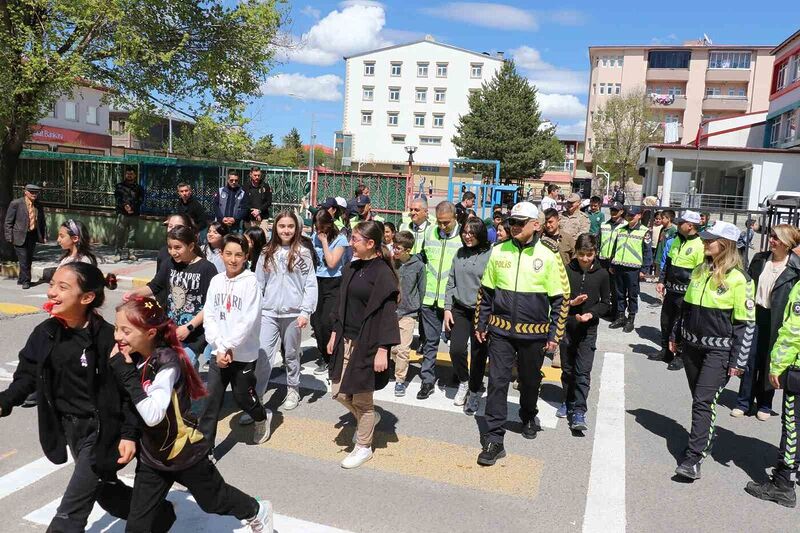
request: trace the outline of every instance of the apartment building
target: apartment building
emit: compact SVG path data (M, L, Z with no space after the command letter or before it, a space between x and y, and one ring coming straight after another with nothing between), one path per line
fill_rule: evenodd
M800 148L800 29L792 35L772 50L771 54L774 58L773 76L769 101L764 147L771 148Z
M337 166L376 172L408 172L406 146L415 146L413 173L435 176L447 176L449 159L457 157L456 150L451 141L460 116L468 112L468 98L471 91L477 90L501 68L503 61L502 53L491 55L472 51L437 42L428 35L424 40L375 50L344 58L346 66L343 125L335 140Z
M29 139L31 147L81 153L108 154L111 144L111 137L109 133L109 109L103 98L109 90L80 80L70 94L62 95L38 122Z
M694 141L702 121L734 116L767 110L770 98L770 79L772 75L774 58L771 54L772 46L713 45L709 39L691 41L679 46L594 46L589 48L590 70L585 162L590 168L592 160L592 121L594 114L610 96L623 94L627 91L645 90L652 110L664 129L665 141L685 144Z

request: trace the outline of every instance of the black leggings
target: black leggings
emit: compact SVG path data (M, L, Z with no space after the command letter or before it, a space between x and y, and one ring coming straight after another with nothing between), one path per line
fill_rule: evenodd
M481 387L485 371L487 359L487 342L481 343L476 339L474 325L475 309L455 303L451 310L454 322L451 332L450 345L450 354L453 367L460 384L469 380L469 387L471 392L477 393ZM470 346L470 363L468 368L467 359L467 344L469 340Z
M318 287L318 302L316 310L311 317L311 324L314 334L319 352L326 363L330 362L330 356L327 352L327 345L333 329L333 325L331 315L336 312L338 307L341 277L335 277L331 278L323 277L317 277Z

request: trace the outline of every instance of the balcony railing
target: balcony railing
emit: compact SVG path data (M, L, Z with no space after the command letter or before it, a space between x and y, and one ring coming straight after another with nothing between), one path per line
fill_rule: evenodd
M702 104L702 110L746 111L747 111L749 104L747 96L710 95L706 95Z
M740 196L698 193L674 192L670 192L670 207L683 209L688 208L727 209L745 209L747 205L748 196Z
M648 103L649 107L675 109L686 109L687 104L685 95L664 94L654 93L649 93L648 96L649 101Z
M574 160L568 160L563 162L550 164L546 167L546 171L555 172L563 172L572 173L574 169Z

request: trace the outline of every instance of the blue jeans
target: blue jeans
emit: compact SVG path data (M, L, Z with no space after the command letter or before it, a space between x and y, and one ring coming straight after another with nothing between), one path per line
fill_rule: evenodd
M199 364L197 355L190 347L183 343L183 348L187 356L195 368L199 368Z

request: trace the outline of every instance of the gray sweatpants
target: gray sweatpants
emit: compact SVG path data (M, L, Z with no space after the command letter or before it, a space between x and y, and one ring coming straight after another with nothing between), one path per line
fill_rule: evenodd
M272 368L272 363L275 359L279 345L281 345L287 372L287 385L294 388L298 388L300 383L301 353L301 339L302 331L297 325L297 317L284 317L280 318L267 316L262 313L261 321L260 340L261 348L255 371L257 380L256 391L259 398L263 396L267 389Z

